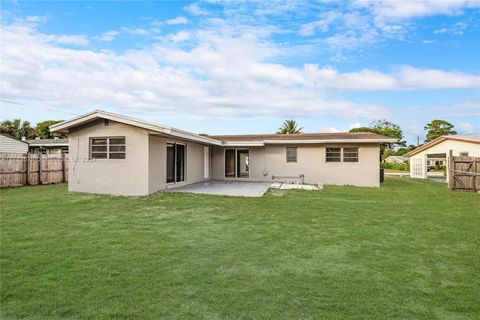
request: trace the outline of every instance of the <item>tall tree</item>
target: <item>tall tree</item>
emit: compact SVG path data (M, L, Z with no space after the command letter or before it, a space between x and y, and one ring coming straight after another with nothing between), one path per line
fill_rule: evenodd
M279 134L298 134L302 132L303 128L303 127L298 128L298 123L294 120L285 120L282 125L277 132Z
M35 138L35 131L30 125L30 121L23 121L20 119L14 119L12 120L5 120L0 123L0 133L5 134L15 139L19 140L23 137L28 138L26 139L31 139Z
M375 120L370 123L369 127L364 127L351 129L350 132L370 132L379 134L398 139L396 143L385 143L381 144L381 155L382 159L389 155L394 154L396 149L402 147L406 147L406 143L403 139L403 132L400 127L400 126L392 122L391 122L384 119L380 120Z
M40 122L39 121L36 125L35 130L37 137L44 139L49 139L57 137L59 138L63 138L67 136L67 134L54 132L54 133L50 132L50 126L51 126L58 123L63 122L63 120L48 120Z
M454 135L458 133L454 130L454 125L444 120L434 120L429 123L425 125L424 129L428 131L427 132L425 142L428 142L437 138L444 135Z
M394 149L398 147L402 147L406 146L406 142L403 139L403 132L400 127L400 126L392 122L383 119L381 120L375 120L371 122L369 127L365 127L355 128L351 129L350 132L370 132L379 134L391 137L397 139L397 142L393 144L388 144L387 149Z

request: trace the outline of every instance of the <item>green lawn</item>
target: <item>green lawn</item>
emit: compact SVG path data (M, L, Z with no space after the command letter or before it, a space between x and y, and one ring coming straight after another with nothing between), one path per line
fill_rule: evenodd
M384 172L387 173L404 173L408 174L410 171L403 170L391 169L384 169Z
M428 181L414 181L404 178L388 178L382 188L326 187L325 191L274 191L261 198L243 198L163 193L147 197L129 198L67 193L65 184L1 190L1 319L343 319L473 319L480 314L480 227L480 194L448 192L444 184Z

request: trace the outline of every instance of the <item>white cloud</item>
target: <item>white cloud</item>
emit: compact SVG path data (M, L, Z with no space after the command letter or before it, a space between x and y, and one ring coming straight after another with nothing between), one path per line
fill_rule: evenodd
M208 10L205 9L200 7L199 4L195 3L194 3L184 7L184 10L191 14L195 16L199 16L206 15L209 13Z
M134 28L122 27L121 30L126 33L134 35L145 36L149 34L149 32L147 29L141 28Z
M164 38L156 44L140 49L120 53L82 49L63 48L48 40L54 36L39 33L34 27L15 25L2 25L2 36L1 77L2 97L10 99L24 99L53 106L110 106L122 110L153 110L163 115L185 114L206 117L239 116L299 116L326 115L343 119L371 119L388 117L389 111L387 107L374 104L362 104L344 100L330 100L329 93L333 91L382 90L404 90L478 87L479 75L408 67L401 67L391 73L385 73L367 69L355 72L343 73L332 68L309 64L301 67L291 67L266 61L278 52L278 48L253 31L232 37L229 30L215 33L210 30L202 30L190 33L179 32ZM175 44L186 40L190 41L187 50Z
M463 10L469 8L480 8L480 1L476 0L418 0L402 1L380 0L358 0L353 2L356 6L369 8L373 13L378 21L386 21L408 19L436 15L457 15L462 14Z
M164 21L168 25L177 25L188 24L188 19L182 16L178 16L178 17Z
M89 42L86 36L84 35L48 35L46 38L48 41L60 44L76 45L80 46L84 46L89 44Z
M441 28L436 30L435 29L433 33L436 34L442 34L446 33L456 35L462 35L465 29L466 30L468 26L468 25L466 22L462 21L463 22L458 22L454 24L450 27L446 28Z
M432 33L436 34L440 34L445 33L449 30L445 28L441 28L441 29L436 30Z
M473 125L469 123L461 123L457 126L458 128L459 133L471 134L476 132L476 127Z
M433 69L419 69L408 66L401 67L392 73L382 73L374 70L366 69L357 72L341 73L331 68L320 68L316 65L305 65L305 75L308 80L307 84L323 88L345 91L355 91L408 90L431 89L454 88L480 88L480 76L476 75L458 72L450 72Z
M302 25L301 29L299 30L299 34L303 36L308 36L313 35L316 33L317 29L324 33L328 31L330 25L338 19L339 19L340 15L339 13L335 12L328 12L328 13L321 15L319 20L318 20Z
M349 126L349 130L356 128L358 128L362 127L362 124L358 122L354 123L350 125Z
M183 42L189 40L191 37L191 33L186 31L180 31L170 36L170 40L174 42L174 43Z
M119 32L114 30L112 30L107 32L106 32L102 34L98 37L98 40L105 42L109 42L115 39L119 34Z

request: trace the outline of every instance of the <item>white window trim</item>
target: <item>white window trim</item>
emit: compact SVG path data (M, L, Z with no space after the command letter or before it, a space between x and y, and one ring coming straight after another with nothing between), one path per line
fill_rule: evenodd
M98 137L89 137L89 155L90 159L101 160L125 160L127 152L126 151L126 147L127 141L126 136L100 136ZM93 153L105 153L103 152L93 152L93 139L106 139L106 152L105 152L107 156L106 158L98 158L98 159L93 157ZM110 139L124 139L126 143L122 144L113 144L113 146L123 146L125 147L125 151L117 151L111 152L110 149ZM117 158L112 159L111 157L110 159L110 153L119 154L125 154L125 158L121 159Z

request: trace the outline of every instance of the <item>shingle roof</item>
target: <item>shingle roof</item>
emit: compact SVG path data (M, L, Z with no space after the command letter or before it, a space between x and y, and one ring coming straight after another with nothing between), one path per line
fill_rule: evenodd
M26 141L29 145L33 145L33 146L37 145L41 146L42 145L68 145L68 139L32 139Z
M226 142L249 141L283 140L368 140L391 139L393 138L374 133L366 132L342 132L340 133L311 133L289 134L262 134L240 135L208 135L208 137Z

